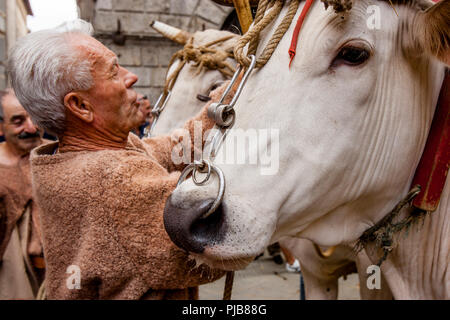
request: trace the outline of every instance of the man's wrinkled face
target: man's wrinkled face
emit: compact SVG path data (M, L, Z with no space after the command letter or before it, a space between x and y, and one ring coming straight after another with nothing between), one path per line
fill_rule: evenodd
M37 127L32 122L30 117L21 105L13 93L11 93L4 96L2 100L4 118L4 122L0 124L0 135L2 132L8 145L9 144L21 154L27 154L34 148L40 145L41 141L41 134Z
M137 94L132 87L138 80L137 76L127 70L119 65L117 56L102 44L93 38L88 36L79 35L74 39L76 48L80 50L83 58L87 58L91 63L91 72L93 79L93 86L88 91L84 92L83 98L86 99L93 108L94 118L93 124L97 130L104 132L117 137L127 137L132 128L136 127L140 123L142 115L139 109L140 105L137 101Z

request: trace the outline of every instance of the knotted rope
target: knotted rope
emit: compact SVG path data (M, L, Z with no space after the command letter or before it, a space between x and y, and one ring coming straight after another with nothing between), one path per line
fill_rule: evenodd
M192 62L192 61L197 63L193 66L198 68L197 73L198 75L204 67L210 70L218 70L226 77L231 77L235 71L233 67L225 60L228 58L233 58L233 53L230 51L226 51L219 48L211 48L212 46L226 41L234 37L234 35L230 35L216 40L201 46L193 46L194 37L190 38L187 44L180 50L173 55L169 63L168 72L175 61L180 60L181 62L172 74L167 78L164 89L164 93L166 94L171 91L176 81L181 70L182 70L186 63Z
M377 265L380 266L386 259L388 255L394 248L393 238L394 234L404 229L408 229L411 225L425 216L428 212L415 208L413 212L405 218L399 222L395 223L392 221L398 216L402 209L410 205L415 196L419 194L421 190L420 186L415 186L410 191L405 198L401 200L391 212L375 225L363 233L363 234L358 241L354 249L357 252L361 251L368 243L375 242L375 245L383 250L383 255L380 259Z
M248 54L254 54L258 46L260 33L279 15L284 5L285 0L261 0L255 18L254 24L250 29L238 42L234 51L235 59L243 66L248 67L251 61L244 49L247 44L249 44L249 50ZM259 57L256 62L256 68L261 68L268 62L279 43L289 28L300 4L300 0L292 0L287 13Z

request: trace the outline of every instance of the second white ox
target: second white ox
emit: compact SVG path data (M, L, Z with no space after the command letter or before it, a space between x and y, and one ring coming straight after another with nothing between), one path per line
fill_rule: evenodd
M427 138L445 71L444 62L449 63L450 1L446 0L425 12L420 9L433 6L431 2L421 1L401 2L397 7L398 16L386 1L358 0L346 16L336 15L330 7L325 11L322 3L315 2L303 26L299 39L299 51L290 69L288 51L294 25L289 29L266 66L252 74L236 106L237 117L235 127L242 130L276 128L279 132L279 171L277 175L261 175L258 166L247 164L241 165L221 164L227 183L223 202L217 211L206 219L201 219L216 197L218 181L214 175L205 186L197 186L189 179L177 188L166 203L165 218L166 228L173 241L211 265L228 269L243 268L270 243L289 235L305 238L324 246L352 243L366 230L382 219L407 194ZM394 298L450 298L449 241L450 224L448 215L450 187L447 182L438 210L425 218L424 222L412 226L407 237L398 237L397 246L381 267ZM367 28L368 6L377 5L381 11L382 22L379 30ZM268 32L261 35L261 49L288 8L284 8L281 15ZM374 254L371 258L375 264L380 257ZM269 135L265 145L274 143Z
M230 79L234 70L225 70L231 75L229 76L218 70L200 66L198 61L187 61L186 65L180 70L173 85L170 96L153 130L152 135L160 135L169 133L175 128L181 128L186 121L197 114L205 104L205 100L209 97L210 92L224 83L224 81ZM184 45L191 39L193 39L193 48L203 47L218 40L226 40L207 47L209 49L220 50L224 56L226 52L232 55L233 49L237 42L239 36L226 31L222 31L210 29L203 31L198 31L191 35L184 31L180 30L159 22L154 22L153 27L159 32L170 39ZM170 79L183 61L182 59L176 59L170 67L167 73L166 79ZM234 69L237 64L233 57L228 57L225 62Z

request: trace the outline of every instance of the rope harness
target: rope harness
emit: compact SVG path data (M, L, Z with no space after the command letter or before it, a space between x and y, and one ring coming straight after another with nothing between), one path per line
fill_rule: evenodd
M194 46L194 37L191 37L183 48L175 53L170 60L166 76L166 80L163 91L152 110L154 118L151 125L144 129L144 134L146 138L150 137L155 126L171 95L172 90L181 71L187 63L192 62L196 63L192 66L197 68L196 76L205 68L209 70L218 70L226 77L231 77L236 70L227 62L226 63L227 58L233 58L233 53L219 48L210 48L213 46L227 41L234 37L234 35L230 35L225 37L215 40L204 45ZM168 76L171 66L180 59L180 62L174 71Z
M428 212L420 209L414 208L411 214L399 222L394 222L394 219L398 216L402 209L410 206L415 197L421 192L421 187L416 184L410 191L395 207L393 210L380 221L372 227L365 231L359 239L354 248L355 253L360 252L368 243L375 242L375 245L383 251L383 255L380 259L377 264L379 266L386 260L389 253L394 249L393 235L405 229L407 230L417 221L421 220Z

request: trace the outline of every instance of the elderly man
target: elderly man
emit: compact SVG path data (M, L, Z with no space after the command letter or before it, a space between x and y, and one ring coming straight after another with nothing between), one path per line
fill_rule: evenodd
M57 135L60 142L45 145L34 150L31 159L34 192L42 209L41 218L44 249L47 267L46 290L48 299L193 299L198 297L198 285L213 281L222 276L224 272L210 269L205 265L196 266L186 253L171 242L163 227L163 209L166 200L176 185L182 166L176 166L172 161L172 149L182 139L180 134L141 141L138 137L129 133L139 122L142 116L133 86L138 80L135 75L119 65L116 55L89 35L90 25L80 20L71 27L37 32L23 37L11 52L9 66L13 86L20 100L35 122L47 131ZM201 120L205 130L214 124L207 118L205 109L197 117L186 123L185 127L192 136L194 132L194 120Z
M5 142L0 145L0 279L0 299L34 299L43 280L45 269L42 247L40 237L38 208L32 197L31 178L29 160L30 151L42 143L40 131L33 125L29 116L20 104L12 90L0 91L0 135L5 135Z
M140 106L140 108L139 106L142 115L141 120L136 128L135 128L131 131L141 138L144 136L144 131L147 126L150 125L151 121L152 114L151 113L152 110L150 102L147 97L143 95L138 93L137 103L138 102Z

